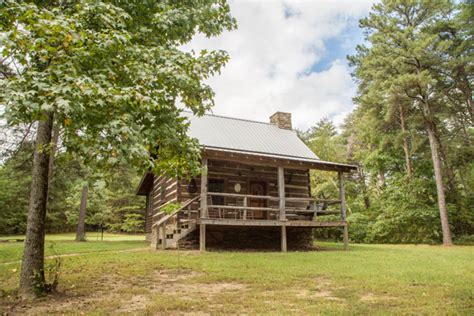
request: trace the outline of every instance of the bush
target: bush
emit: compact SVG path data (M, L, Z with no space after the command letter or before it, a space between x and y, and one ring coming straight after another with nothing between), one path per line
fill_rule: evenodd
M366 214L360 213L355 213L347 217L348 227L350 240L356 242L363 243L361 242L366 242L367 237L367 233L370 229L370 218Z
M144 219L142 215L140 214L125 214L125 219L122 225L121 226L121 230L125 232L132 233L139 233L144 231Z
M374 222L368 235L368 241L376 242L397 243L432 243L441 241L441 230L436 198L433 194L434 190L434 182L431 180L415 178L408 180L403 176L386 187L376 206L379 210L379 214L374 218Z
M474 235L465 235L467 236L462 236L459 238L455 240L455 243L459 245L474 245Z

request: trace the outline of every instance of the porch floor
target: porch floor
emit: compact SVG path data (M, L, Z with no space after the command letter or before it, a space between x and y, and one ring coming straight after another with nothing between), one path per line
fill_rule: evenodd
M246 220L242 219L197 219L197 224L214 225L242 226L275 226L298 227L342 227L347 226L347 222L343 221L322 221L300 220L290 220L286 221L276 220L261 220L255 219L251 220L247 219Z

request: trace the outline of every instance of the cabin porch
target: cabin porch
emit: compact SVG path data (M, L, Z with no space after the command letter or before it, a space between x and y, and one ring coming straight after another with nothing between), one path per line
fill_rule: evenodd
M315 165L290 160L272 159L239 154L213 154L207 151L202 161L204 171L199 178L183 181L178 186L178 195L181 199L181 208L171 214L166 215L159 212L153 216L154 242L158 248L164 249L177 246L180 240L197 230L199 249L204 252L207 246L206 239L206 231L222 227L221 229L271 227L279 230L280 247L282 251L287 251L288 230L297 227L312 231L313 228L340 227L343 231L345 250L348 244L343 172L347 172L347 168L335 165L316 165L318 169L338 172L340 193L338 199L328 200L310 198L309 170Z

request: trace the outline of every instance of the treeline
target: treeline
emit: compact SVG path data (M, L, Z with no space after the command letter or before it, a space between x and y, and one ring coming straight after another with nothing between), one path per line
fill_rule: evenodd
M474 72L473 6L467 2L453 3L445 1L408 2L402 1L385 1L374 6L369 16L359 22L365 34L366 43L358 47L356 55L348 57L353 68L353 76L358 85L358 92L355 100L356 108L346 119L339 134L329 120L323 120L301 136L322 159L356 163L360 166L358 173L353 175L347 189L351 240L362 242L411 242L418 243L443 242L449 245L452 235L455 240L473 239L474 227L474 126L473 88ZM313 195L335 194L335 178L317 172L313 178Z
M55 158L51 177L46 218L46 232L71 232L76 230L83 186L88 186L89 192L87 198L86 219L85 223L88 230L99 230L103 229L115 232L137 233L144 231L144 218L145 204L142 198L135 195L135 190L140 179L135 170L126 165L121 165L112 169L99 171L87 168L77 159L70 157L63 152L57 152ZM0 226L0 235L24 234L26 230L26 223L31 185L31 177L33 146L32 142L25 142L17 149L4 157L4 162L0 167Z

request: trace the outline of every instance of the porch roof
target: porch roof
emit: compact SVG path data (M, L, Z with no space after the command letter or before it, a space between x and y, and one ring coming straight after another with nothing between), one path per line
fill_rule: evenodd
M233 150L210 148L206 147L204 150L204 156L210 159L236 161L244 164L272 166L282 166L286 168L301 169L313 169L326 171L349 172L353 170L357 170L357 166L348 164L337 163L321 160L315 160L291 157L284 157L275 155L258 153L246 152Z

